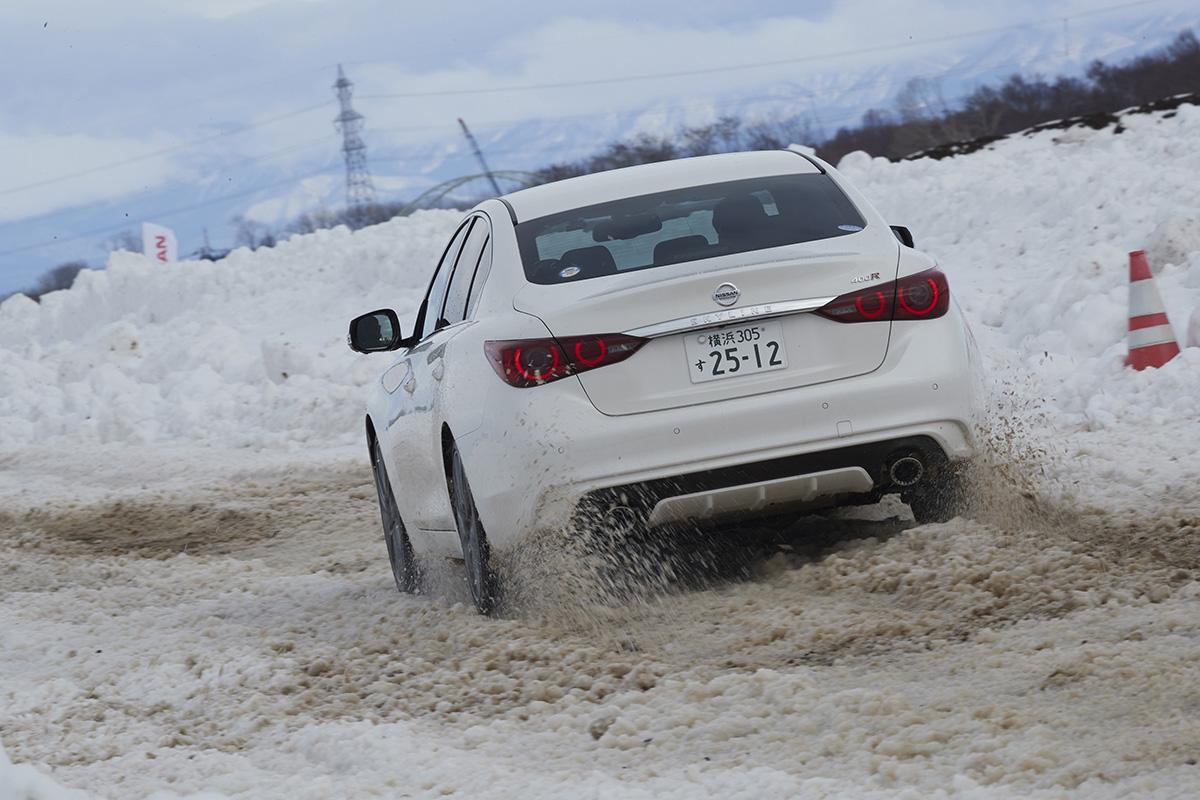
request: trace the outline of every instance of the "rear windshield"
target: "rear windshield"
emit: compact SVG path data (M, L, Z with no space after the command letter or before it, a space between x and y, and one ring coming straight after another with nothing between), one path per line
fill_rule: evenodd
M862 230L866 222L833 180L824 174L792 174L710 184L628 198L545 216L517 224L516 231L526 276L530 282L542 284L566 283L612 274L847 235Z

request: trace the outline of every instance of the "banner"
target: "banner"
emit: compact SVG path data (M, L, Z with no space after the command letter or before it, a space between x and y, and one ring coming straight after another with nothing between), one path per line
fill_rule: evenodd
M177 260L177 241L174 231L169 228L151 223L143 222L143 253L154 260L162 262L173 262Z

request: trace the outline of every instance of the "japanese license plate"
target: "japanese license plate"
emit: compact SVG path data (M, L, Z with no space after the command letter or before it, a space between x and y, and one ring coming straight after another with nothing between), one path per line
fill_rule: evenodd
M696 383L753 374L785 368L787 365L782 323L778 321L764 321L759 323L731 326L683 335L691 382Z

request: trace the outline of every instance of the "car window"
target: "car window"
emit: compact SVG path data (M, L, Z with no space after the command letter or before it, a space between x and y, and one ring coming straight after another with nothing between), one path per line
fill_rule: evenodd
M551 284L582 280L637 269L644 269L852 234L864 229L865 221L845 195L826 174L788 174L702 185L632 197L571 210L525 221L515 226L525 274L532 283Z
M466 318L466 307L472 281L474 277L480 256L488 239L490 229L485 218L478 216L466 239L451 278L442 312L442 321L439 326L460 322Z
M462 225L455 234L443 255L436 270L417 320L416 330L420 339L424 339L436 330L440 310L444 303L448 283L464 241L474 221L474 217Z
M492 262L492 241L490 236L482 252L470 289L465 315L467 319L473 317L485 284L489 275Z

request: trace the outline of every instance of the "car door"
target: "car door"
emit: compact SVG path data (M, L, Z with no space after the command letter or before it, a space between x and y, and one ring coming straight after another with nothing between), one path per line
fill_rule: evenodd
M447 291L464 244L476 219L470 216L458 229L448 245L437 267L417 316L413 334L418 340L383 374L383 384L388 396L384 438L389 447L393 468L389 469L398 506L407 526L427 530L453 530L453 520L446 520L444 498L434 496L435 487L445 485L440 447L435 447L434 392L445 368L442 359L445 343L456 333L448 325L440 324Z
M490 373L490 367L485 366L483 345L475 325L473 312L490 268L491 258L491 230L489 217L481 213L462 250L448 290L442 318L454 335L446 339L442 347L443 367L434 398L434 414L438 421L435 433L440 439L442 422L447 424L453 436L462 437L479 427L482 421L484 409L477 399L476 387L471 383L478 380L481 366Z

